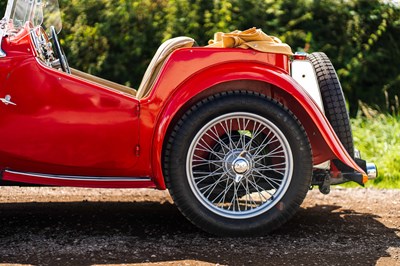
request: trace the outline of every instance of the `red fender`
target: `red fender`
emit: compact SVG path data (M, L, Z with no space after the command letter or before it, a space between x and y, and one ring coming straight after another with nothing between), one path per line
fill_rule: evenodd
M325 144L326 148L323 160L328 159L338 159L359 172L365 174L365 173L354 161L344 148L327 119L315 103L309 96L306 91L285 72L275 68L259 64L239 62L241 63L234 63L224 64L210 68L198 73L175 90L173 96L163 110L161 117L157 124L155 135L153 141L153 159L152 163L155 180L160 189L165 189L165 185L162 170L162 149L164 140L169 126L174 117L183 106L197 95L202 92L218 84L238 80L249 80L260 81L271 84L290 94L299 104L303 110L308 115L307 119L312 122L313 127L318 131L310 132L306 130L312 144L315 137L321 136L324 142L318 144ZM213 91L210 93L216 93L219 91ZM310 125L307 130L311 130Z

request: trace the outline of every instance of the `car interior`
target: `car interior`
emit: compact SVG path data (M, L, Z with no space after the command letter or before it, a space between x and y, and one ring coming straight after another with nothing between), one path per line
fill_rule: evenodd
M186 37L178 37L167 40L159 47L152 59L145 73L141 83L137 90L96 76L84 72L70 67L68 65L67 59L58 41L57 34L53 29L52 32L52 37L54 44L53 46L47 34L41 26L39 26L31 32L31 38L36 50L37 57L39 61L48 67L59 69L81 79L109 88L120 91L140 99L146 97L149 93L154 84L157 77L160 73L161 69L169 55L174 51L180 48L185 48L192 47L195 42L192 38Z

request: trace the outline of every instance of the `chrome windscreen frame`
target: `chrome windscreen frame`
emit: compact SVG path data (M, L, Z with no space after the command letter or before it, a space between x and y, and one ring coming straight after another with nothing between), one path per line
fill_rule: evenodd
M2 41L6 31L5 28L5 24L4 26L3 19L0 23L0 58L5 57L6 55L6 53L2 50L1 45L2 47Z
M12 7L14 5L14 1L16 0L9 0L7 4L7 5L4 17L3 18L0 22L0 58L5 57L6 55L6 53L2 50L2 46L3 36L4 38L7 32L7 27L10 19Z
M10 34L12 30L18 31L23 28L26 22L29 21L33 24L29 25L38 26L44 24L46 29L51 27L49 26L53 26L57 29L57 33L61 32L62 27L61 14L59 9L59 5L58 0L8 0L5 14L2 20L0 20L0 58L5 57L6 53L2 50L2 46L3 38ZM43 13L46 13L46 20L44 21Z

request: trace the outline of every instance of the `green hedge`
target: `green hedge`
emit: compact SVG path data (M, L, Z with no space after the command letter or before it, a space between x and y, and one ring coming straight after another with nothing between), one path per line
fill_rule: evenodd
M71 65L80 69L130 86L137 87L148 64L161 42L174 36L185 35L195 38L200 45L205 45L215 31L229 31L237 29L244 29L254 26L261 28L268 34L275 35L291 45L295 51L323 51L330 57L336 67L349 103L352 116L356 115L360 101L386 112L398 112L395 95L400 96L400 7L386 4L378 0L212 0L64 0L59 0L63 12L64 26L61 38ZM0 8L4 9L5 1L1 1Z
M370 118L362 117L357 117L356 119L352 119L353 136L356 147L360 150L362 157L371 162L374 162L378 168L378 177L376 180L368 182L366 186L375 186L383 188L400 188L400 158L399 154L400 148L400 116L385 115L381 114L377 114Z

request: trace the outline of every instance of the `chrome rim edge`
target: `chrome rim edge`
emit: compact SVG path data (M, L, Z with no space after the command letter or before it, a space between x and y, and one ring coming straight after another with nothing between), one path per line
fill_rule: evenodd
M209 210L216 214L227 218L238 219L245 219L257 216L269 210L279 202L285 194L291 182L293 171L293 158L290 146L283 132L269 120L256 114L245 112L234 112L217 117L203 126L195 136L189 148L186 159L186 173L191 190L200 203Z

